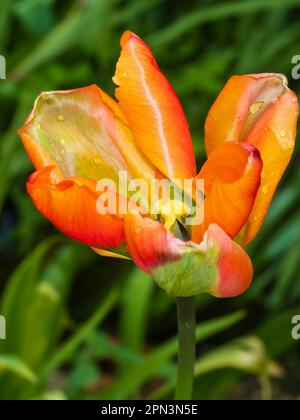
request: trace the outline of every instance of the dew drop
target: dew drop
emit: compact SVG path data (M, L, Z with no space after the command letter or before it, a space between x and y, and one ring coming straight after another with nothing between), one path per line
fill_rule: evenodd
M126 71L125 73L124 71L122 74L123 77L126 77L127 75Z
M278 97L274 97L273 99L272 97L272 103L275 104L278 102L279 98Z
M286 131L285 130L281 130L280 132L280 136L283 137L287 136L286 135Z
M101 164L101 159L99 157L95 157L94 160L94 161L97 165Z
M250 107L250 112L251 114L255 114L262 106L264 102L260 101L259 102L253 103Z
M266 175L265 171L263 169L261 173L261 178L264 178Z
M270 186L267 185L263 186L262 191L265 195L266 194L269 192L269 187Z
M61 115L58 115L57 120L60 122L64 122L65 120L65 118L63 114L59 114Z
M297 101L297 97L293 97L291 101L292 103L296 103Z
M293 149L294 147L294 143L291 139L288 143L288 147L289 149Z

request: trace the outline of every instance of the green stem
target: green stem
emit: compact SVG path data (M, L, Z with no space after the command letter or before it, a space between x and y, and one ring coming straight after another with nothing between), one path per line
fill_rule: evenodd
M179 297L177 300L178 333L179 346L178 359L177 381L175 395L175 400L188 400L192 399L194 373L195 353L195 297Z

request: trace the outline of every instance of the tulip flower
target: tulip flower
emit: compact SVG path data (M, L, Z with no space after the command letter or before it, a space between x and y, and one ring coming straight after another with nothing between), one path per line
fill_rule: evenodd
M197 174L190 131L180 103L173 89L161 72L149 48L136 34L126 31L121 40L121 53L113 80L117 86L114 100L95 85L68 91L43 92L36 100L33 111L19 132L26 150L36 170L28 179L27 190L38 210L63 233L91 247L102 255L112 255L131 258L139 268L153 276L157 283L171 295L182 298L178 316L186 318L192 306L190 298L199 293L206 292L218 297L232 297L243 293L250 285L253 275L252 263L244 249L255 237L262 225L277 186L290 160L294 148L298 110L297 96L288 88L284 75L269 73L234 76L229 79L210 110L205 125L205 141L207 160ZM103 194L97 190L97 181L103 177L117 182L119 171L127 171L129 179L141 178L149 182L153 179L184 180L204 180L204 217L199 224L189 227L184 224L189 209L179 211L176 201L170 199L170 213L163 210L155 217L137 212L125 214L99 214L96 204ZM189 366L180 368L179 377L185 382L185 373L192 369L192 355ZM184 324L178 326L184 340L193 340L185 336ZM184 397L191 391L187 391L176 396Z

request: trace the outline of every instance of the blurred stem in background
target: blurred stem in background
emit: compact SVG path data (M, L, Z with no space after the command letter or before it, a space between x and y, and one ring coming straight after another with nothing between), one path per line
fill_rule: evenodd
M175 395L175 400L191 400L192 398L194 374L195 354L195 334L196 330L195 313L195 297L178 297L177 300L178 335L179 346L178 355L178 364L177 379Z

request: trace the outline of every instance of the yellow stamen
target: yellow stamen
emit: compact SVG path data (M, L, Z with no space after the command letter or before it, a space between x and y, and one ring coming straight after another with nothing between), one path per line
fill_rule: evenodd
M161 215L166 229L170 229L175 223L177 219L187 215L190 213L190 209L186 204L181 201L177 200L170 200L165 205L163 201L164 200L160 199L156 202L155 207L155 209L157 213Z

